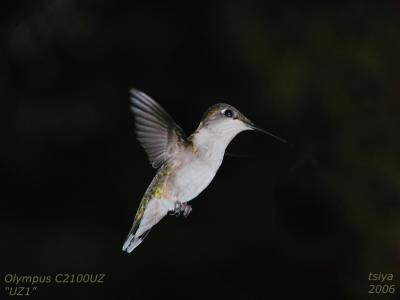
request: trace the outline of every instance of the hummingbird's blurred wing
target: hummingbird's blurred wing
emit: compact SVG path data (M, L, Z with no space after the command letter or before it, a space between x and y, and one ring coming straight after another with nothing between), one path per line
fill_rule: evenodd
M179 151L181 143L178 143L185 139L185 135L180 127L175 122L172 118L158 103L142 92L135 89L131 89L130 92L131 109L134 113L136 125L136 132L138 139L148 155L151 165L155 168L157 168L170 159Z

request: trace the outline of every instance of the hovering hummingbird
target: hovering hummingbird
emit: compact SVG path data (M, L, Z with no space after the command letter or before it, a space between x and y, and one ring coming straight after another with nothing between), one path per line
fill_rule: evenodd
M182 214L187 217L192 209L188 202L196 197L209 185L223 161L225 150L230 142L238 133L248 130L257 130L267 134L283 142L284 140L268 132L257 127L235 108L227 104L222 103L211 106L205 113L196 131L188 137L172 118L158 103L139 90L130 89L131 110L134 112L137 138L145 150L152 166L159 169L144 195L138 209L131 229L123 246L122 250L130 253L140 244L148 234L153 226L169 213L178 216Z

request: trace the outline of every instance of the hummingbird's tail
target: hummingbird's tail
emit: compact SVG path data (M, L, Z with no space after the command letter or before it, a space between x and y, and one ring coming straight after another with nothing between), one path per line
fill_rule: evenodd
M123 251L130 253L138 246L139 246L149 233L152 227L158 223L168 212L170 208L169 206L168 200L160 199L152 199L146 206L142 214L138 213L135 218L134 222L130 231L122 248ZM143 204L141 203L139 210L139 212Z

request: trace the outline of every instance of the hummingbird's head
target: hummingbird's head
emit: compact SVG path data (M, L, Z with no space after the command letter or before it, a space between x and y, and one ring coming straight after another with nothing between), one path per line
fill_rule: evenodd
M260 131L273 137L283 142L287 142L282 139L258 127L241 113L241 112L232 106L224 103L220 103L212 106L206 111L202 119L197 131L204 129L211 133L217 137L225 138L229 141L240 132L248 130L255 130Z
M242 114L238 110L232 106L224 103L220 103L212 106L205 112L201 121L200 126L202 128L206 128L211 131L219 135L232 134L236 134L242 131L251 129L251 122Z

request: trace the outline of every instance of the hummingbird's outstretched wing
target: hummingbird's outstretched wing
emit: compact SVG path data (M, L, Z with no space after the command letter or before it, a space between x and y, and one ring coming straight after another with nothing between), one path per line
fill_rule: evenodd
M179 151L181 143L180 142L185 139L185 135L181 128L177 125L170 115L154 100L139 90L131 89L130 93L131 109L135 115L136 127L136 131L138 139L148 155L151 165L155 168L157 168L170 159Z

